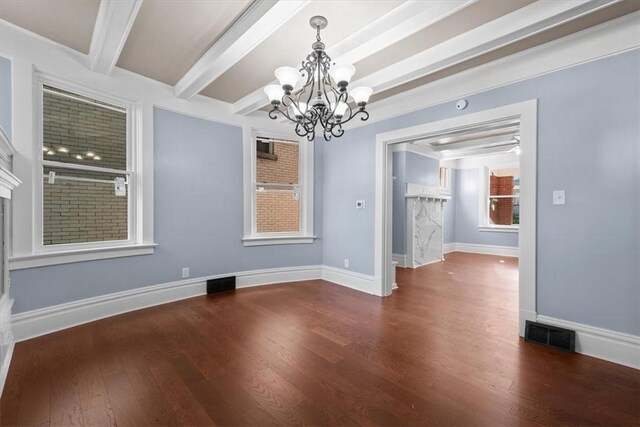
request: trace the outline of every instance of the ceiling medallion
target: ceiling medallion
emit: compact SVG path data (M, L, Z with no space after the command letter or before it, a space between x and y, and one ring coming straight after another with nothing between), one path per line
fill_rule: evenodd
M370 87L356 87L347 92L347 87L355 71L355 66L348 64L331 64L331 58L324 52L325 46L320 37L320 31L326 27L328 22L324 16L315 16L310 19L310 24L317 32L316 41L312 46L313 50L302 63L302 67L298 69L291 67L281 67L275 70L275 75L280 84L268 85L264 90L273 106L269 113L269 117L275 120L281 114L295 124L296 134L311 141L315 138L316 127L319 122L322 127L324 140L329 141L333 137L341 137L344 133L343 125L358 116L365 122L369 117L369 113L364 109L373 91ZM353 100L354 107L348 102Z

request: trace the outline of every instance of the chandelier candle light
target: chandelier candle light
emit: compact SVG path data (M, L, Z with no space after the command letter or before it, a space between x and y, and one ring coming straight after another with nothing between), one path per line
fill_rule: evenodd
M347 87L356 70L354 66L349 64L331 64L331 58L324 52L325 46L320 37L320 30L326 28L328 21L324 16L315 16L310 19L310 24L317 32L316 41L312 46L313 50L302 63L302 67L298 69L291 67L281 67L275 70L275 75L280 83L266 86L264 90L273 106L268 116L275 120L279 113L296 124L295 130L297 135L306 136L309 141L314 140L318 121L322 127L324 139L328 142L333 137L341 137L344 133L342 125L359 115L362 121L366 121L370 114L364 109L373 91L370 87L356 87L347 92ZM357 109L350 104L350 96Z

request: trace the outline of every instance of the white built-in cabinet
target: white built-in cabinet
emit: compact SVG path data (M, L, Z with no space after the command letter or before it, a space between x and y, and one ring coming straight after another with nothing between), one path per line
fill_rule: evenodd
M0 395L2 392L7 375L14 345L14 341L11 326L11 311L13 300L10 296L10 286L8 262L8 254L11 236L10 227L9 208L13 190L21 183L12 173L12 157L15 151L8 137L0 126L0 266L1 270L0 275Z

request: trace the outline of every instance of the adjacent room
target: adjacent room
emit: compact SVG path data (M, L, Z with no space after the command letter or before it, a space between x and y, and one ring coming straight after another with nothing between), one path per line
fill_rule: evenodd
M360 425L395 426L640 425L640 0L0 0L0 426L55 425L73 426L158 425L167 426Z

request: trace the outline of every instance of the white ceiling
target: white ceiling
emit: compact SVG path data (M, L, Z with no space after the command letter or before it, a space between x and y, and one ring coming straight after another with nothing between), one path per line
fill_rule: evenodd
M269 104L261 89L273 81L273 69L283 65L297 66L310 52L316 34L308 25L309 17L318 14L326 16L330 23L321 35L333 60L353 62L357 69L352 85L366 85L375 88L374 102L461 71L498 59L638 10L640 6L639 0L366 0L323 1L319 0L147 0L137 3L133 0L104 1L96 0L0 0L0 19L4 20L89 55L91 64L108 64L93 68L108 74L112 64L174 86L177 97L188 99L197 93L230 103L232 111L239 114L250 114Z

